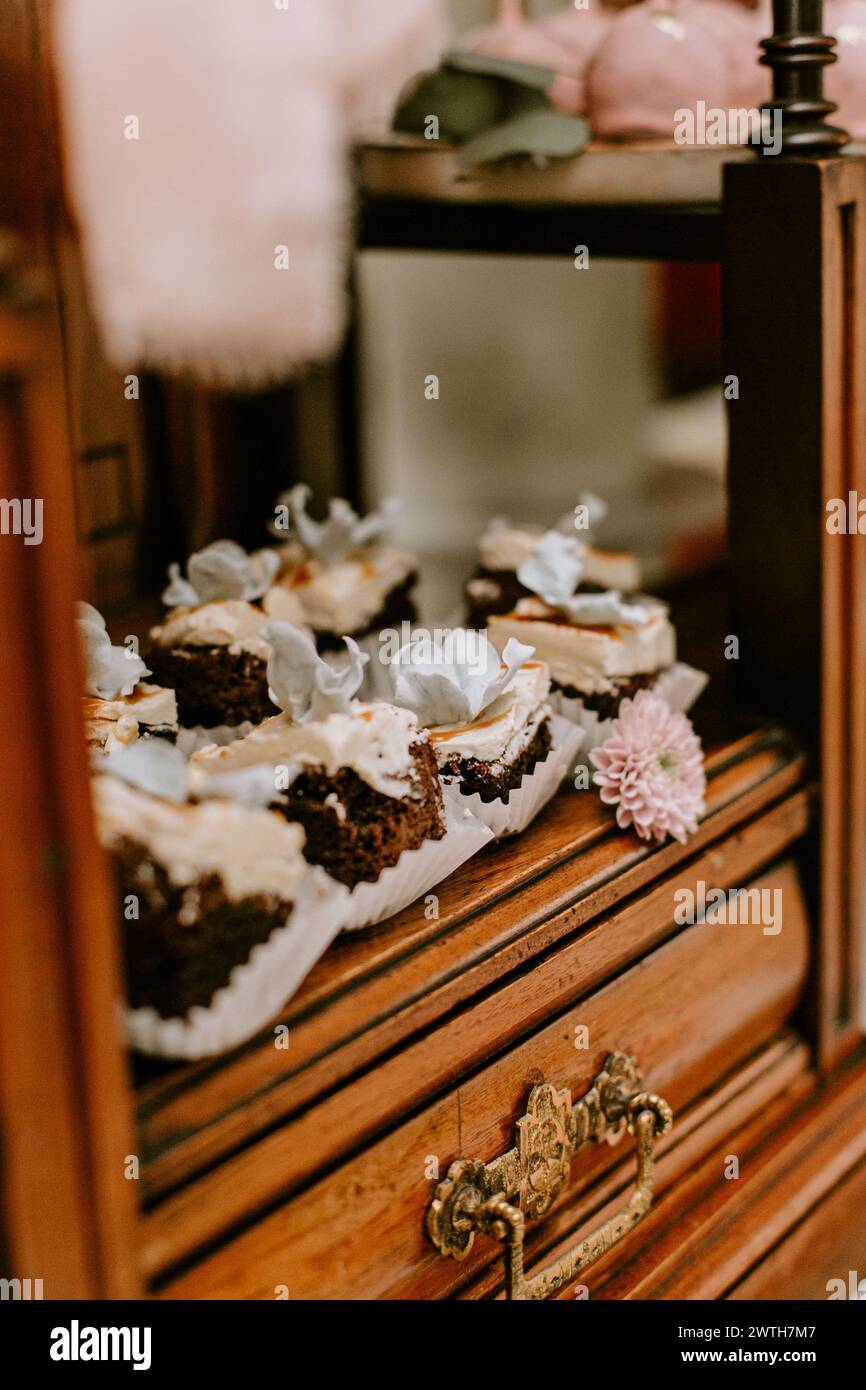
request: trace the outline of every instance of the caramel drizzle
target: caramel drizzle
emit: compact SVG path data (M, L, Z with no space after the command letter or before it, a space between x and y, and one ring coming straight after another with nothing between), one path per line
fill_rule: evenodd
M432 742L447 741L473 730L491 727L505 719L513 707L509 707L506 711L492 718L459 726L453 729L440 729L432 728L427 731Z

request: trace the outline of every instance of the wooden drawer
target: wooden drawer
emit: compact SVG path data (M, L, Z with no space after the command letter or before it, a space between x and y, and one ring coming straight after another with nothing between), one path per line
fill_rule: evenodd
M582 936L527 964L525 972L485 997L482 1013L527 1020L552 1003L552 1017L503 1052L419 1107L407 1102L396 1087L407 1063L405 1051L396 1070L386 1064L280 1131L279 1146L284 1155L313 1128L351 1126L353 1107L365 1106L364 1085L377 1085L387 1114L402 1112L400 1121L379 1138L238 1233L228 1232L219 1247L179 1273L167 1268L181 1228L188 1227L194 1208L212 1210L255 1179L255 1169L274 1160L279 1150L266 1142L225 1163L159 1206L148 1220L147 1243L163 1297L272 1299L286 1288L290 1297L339 1299L454 1296L491 1270L494 1290L499 1247L480 1237L469 1259L460 1264L438 1255L424 1233L424 1215L436 1179L457 1156L491 1159L512 1146L512 1128L532 1086L544 1078L578 1097L587 1088L609 1052L620 1049L637 1055L648 1088L664 1095L677 1112L697 1104L781 1031L798 1003L809 962L807 921L796 868L786 859L754 880L753 886L782 893L782 931L768 936L760 925L690 925L599 988L579 989ZM585 1198L589 1210L593 1189L615 1169L626 1187L632 1164L626 1145L587 1145L574 1160L566 1201ZM474 1055L480 1003L431 1030L411 1050L422 1065L463 1036L467 1058ZM670 925L683 872L667 876L646 895L659 932Z
M840 1300L862 1299L866 1294L866 1234L862 1214L866 1208L866 1159L806 1216L759 1267L739 1283L729 1297L733 1299ZM861 1154L863 1148L861 1128Z
M860 1215L866 1187L866 1062L856 1059L827 1086L806 1064L806 1047L791 1034L781 1037L713 1092L718 1103L708 1113L705 1100L681 1116L672 1134L660 1144L654 1205L626 1245L614 1248L581 1276L594 1300L828 1299L830 1280L844 1280L850 1297L851 1272L866 1277L866 1234ZM586 1220L578 1202L559 1207L549 1218L548 1259L586 1234ZM593 1224L610 1209L610 1193L603 1182ZM477 1282L469 1296L480 1297L484 1286ZM575 1297L573 1287L561 1290L559 1298Z

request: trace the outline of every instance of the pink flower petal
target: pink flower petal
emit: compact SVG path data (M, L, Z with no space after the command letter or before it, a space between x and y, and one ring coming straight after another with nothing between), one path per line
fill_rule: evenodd
M672 712L666 703L649 691L641 691L632 699L623 700L609 738L589 755L596 770L593 778L603 804L616 806L616 822L623 830L632 827L641 838L663 841L668 834L684 844L687 835L696 831L698 817L704 813L706 784L701 745L687 716Z

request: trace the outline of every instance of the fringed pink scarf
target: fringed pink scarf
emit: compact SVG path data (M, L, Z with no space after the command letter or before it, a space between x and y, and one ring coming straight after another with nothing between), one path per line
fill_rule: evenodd
M81 230L93 306L110 359L122 367L146 366L228 386L258 386L281 378L336 349L344 325L343 287L350 241L351 201L347 170L347 145L360 124L387 117L401 86L415 70L435 63L441 40L438 0L145 0L58 0L57 43L70 186Z

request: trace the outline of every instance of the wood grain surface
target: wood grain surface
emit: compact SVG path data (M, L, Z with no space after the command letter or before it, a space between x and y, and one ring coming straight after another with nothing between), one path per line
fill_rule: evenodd
M848 157L831 160L773 159L726 167L724 307L727 373L737 376L739 397L729 403L729 527L732 598L731 630L740 640L739 660L731 663L736 704L753 714L769 711L798 729L822 784L820 835L816 840L810 890L821 903L817 1023L822 1064L828 1069L855 1047L863 1034L860 970L866 891L866 782L862 774L866 742L866 536L843 534L828 532L827 501L866 497L866 348L861 330L866 292L866 159Z
M838 1206L820 1209L842 1185L846 1185L866 1160L866 1073L862 1062L825 1090L818 1088L802 1097L784 1119L771 1109L767 1116L756 1114L696 1169L689 1180L690 1189L663 1194L653 1214L656 1223L643 1234L654 1236L634 1262L619 1270L597 1295L605 1298L717 1299L723 1297L796 1297L784 1256L771 1257L762 1277L759 1272L772 1249L794 1238L802 1222L811 1222L811 1231L831 1255L863 1247L863 1229L857 1208L848 1208L847 1227L838 1225ZM809 1297L827 1297L814 1283L827 1266L816 1250L816 1267L803 1269L801 1289L811 1278ZM727 1155L738 1156L740 1177L732 1181L724 1177ZM848 1194L860 1191L856 1181Z
M279 1284L297 1298L382 1298L398 1287L424 1299L446 1296L458 1282L490 1261L483 1244L460 1266L437 1255L423 1235L423 1214L433 1186L425 1175L434 1156L441 1174L456 1156L491 1158L511 1145L512 1128L532 1085L543 1078L581 1094L610 1050L634 1051L644 1069L647 1087L662 1092L676 1109L690 1103L781 1029L800 997L808 962L808 928L795 869L788 861L755 880L756 886L778 889L783 894L784 926L778 936L765 935L761 926L694 925L656 949L600 989L582 998L570 983L565 961L554 1020L467 1076L457 1086L285 1204L280 1205L163 1288L165 1297L272 1297ZM268 1183L283 1172L279 1155L259 1146L233 1170L231 1161L152 1214L145 1227L145 1258L149 1274L180 1257L191 1230L224 1224L232 1193L248 1192L257 1182L257 1164ZM606 1145L584 1149L575 1166L581 1180L601 1175L613 1163L613 1150ZM313 1135L286 1129L283 1159L306 1148ZM584 1049L575 1046L577 1027L586 1027L590 1044ZM507 1014L515 1008L504 989L499 1010ZM542 976L535 987L544 995L555 985ZM401 1085L378 1070L378 1086ZM478 1006L465 1018L470 1040ZM320 1127L336 1128L341 1115L333 1114ZM236 1228L256 1215L246 1210ZM351 1087L343 1108L351 1113ZM435 1035L427 1043L433 1053L438 1045Z
M0 682L0 755L4 792L0 805L0 969L5 983L0 1038L0 1119L2 1123L4 1219L13 1277L44 1279L45 1298L136 1295L138 1287L133 1248L134 1185L123 1177L125 1157L134 1152L128 1082L117 1013L121 990L118 945L107 862L96 845L90 811L86 754L81 728L81 677L73 619L77 584L72 483L57 332L51 298L16 311L0 301L0 496L36 499L43 505L43 542L27 547L22 536L3 536L0 545L0 649L14 678Z
M829 1189L828 1194L758 1266L734 1287L727 1297L733 1300L756 1299L825 1300L833 1293L840 1297L838 1285L830 1289L830 1281L841 1280L845 1288L845 1298L850 1299L854 1288L862 1287L866 1291L866 1226L861 1216L866 1209L866 1162L865 1158L851 1173Z

